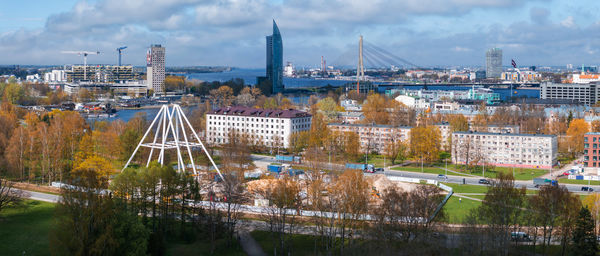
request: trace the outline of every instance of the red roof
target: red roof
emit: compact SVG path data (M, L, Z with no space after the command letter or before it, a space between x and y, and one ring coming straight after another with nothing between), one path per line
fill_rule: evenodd
M223 115L240 116L246 116L265 117L288 118L308 117L312 116L309 113L293 109L277 110L279 109L266 109L254 108L242 106L231 106L217 109L208 113L211 114Z

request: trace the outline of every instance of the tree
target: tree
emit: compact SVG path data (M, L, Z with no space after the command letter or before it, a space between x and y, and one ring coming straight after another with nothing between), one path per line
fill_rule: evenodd
M56 209L56 219L50 237L51 252L56 255L146 255L149 233L136 215L132 215L119 205L113 201L109 195L103 195L99 192L107 186L107 180L103 178L98 178L93 171L84 171L79 179L73 179L69 183L75 185L70 188L64 188L61 193L62 197Z
M591 132L600 132L600 120L595 120L591 122Z
M410 147L411 155L420 159L425 162L431 163L438 159L441 145L440 137L441 138L440 132L438 128L434 126L419 126L411 129L410 134Z
M288 210L298 210L301 204L300 195L299 197L300 187L297 182L293 180L288 176L284 176L284 178L277 180L272 188L267 189L266 194L263 196L270 202L271 206L267 208L267 212L268 222L270 226L270 230L276 235L278 240L277 251L281 255L286 255L291 251L287 244L288 239L287 235L292 234L295 223L295 216L298 214L288 214Z
M594 193L592 194L587 196L583 201L583 206L587 208L590 212L595 222L596 233L600 233L600 194L598 193Z
M8 207L15 206L21 204L23 199L22 198L26 195L23 191L13 188L13 182L4 179L0 179L0 213L4 209Z
M568 142L570 149L569 153L575 156L575 154L583 152L584 146L584 137L585 133L589 132L589 126L584 119L574 119L570 124L567 132L567 136Z
M587 207L582 207L577 218L572 240L573 240L573 247L571 250L571 255L591 256L595 256L598 251L597 238L594 231L594 221Z
M214 106L215 105L216 105L220 107L230 106L234 99L233 93L233 89L228 86L224 85L216 89L210 90L210 98Z
M388 106L386 98L379 94L375 93L368 96L366 102L362 105L362 110L365 117L364 121L367 123L384 124L389 124L389 114L387 110Z
M554 234L558 231L562 234L561 243L564 251L572 229L573 222L577 215L578 209L582 208L578 195L571 194L565 186L542 186L538 194L530 197L529 204L533 213L531 217L536 228L536 235L538 227L542 227L542 254L545 254L546 247L550 245ZM534 236L534 241L536 240Z
M506 173L500 172L496 179L492 180L487 192L481 205L476 209L476 213L481 223L487 223L489 227L487 231L497 250L500 250L504 255L509 254L511 248L508 243L510 242L510 233L519 230L519 221L523 212L522 208L526 199L525 193L527 188L523 187L520 189L516 188L514 182L514 178L511 173Z
M338 111L342 110L342 108L338 106L336 102L333 98L329 97L328 97L319 101L317 104L318 109L322 112L327 119L328 120L333 120L337 118Z
M115 172L110 162L103 158L95 155L93 155L86 158L73 169L72 174L76 176L79 176L86 172L90 171L94 172L97 176L109 178L108 177Z
M386 144L385 153L386 156L390 159L391 163L391 165L394 165L396 160L398 159L402 162L406 157L408 146L406 142L399 139L395 140L391 141Z

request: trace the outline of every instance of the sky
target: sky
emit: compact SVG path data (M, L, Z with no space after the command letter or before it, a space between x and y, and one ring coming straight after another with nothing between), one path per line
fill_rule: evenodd
M283 38L284 62L292 62L295 66L318 67L322 55L331 64L356 66L357 41L360 35L369 43L420 66L485 66L485 51L495 46L503 50L503 62L507 67L513 58L519 66L600 65L600 1L594 0L325 0L58 0L22 0L18 1L0 0L0 65L58 65L82 63L82 57L60 52L77 50L100 51L100 55L88 56L88 64L115 64L118 58L116 47L129 46L123 53L123 63L143 66L147 49L152 44L161 44L166 47L166 66L227 66L247 68L265 68L265 36L272 34L272 19L277 22Z

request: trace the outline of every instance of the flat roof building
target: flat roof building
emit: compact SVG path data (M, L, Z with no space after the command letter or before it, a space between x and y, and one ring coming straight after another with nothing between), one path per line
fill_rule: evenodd
M452 160L454 164L477 165L490 165L506 167L527 168L551 169L557 160L557 136L553 135L529 134L489 133L467 132L454 132L452 135Z
M231 106L217 109L206 114L206 135L208 143L219 144L228 143L229 139L230 133L234 132L237 134L248 136L249 141L255 145L261 145L271 147L289 148L290 144L290 135L297 132L310 130L312 117L309 113L292 109L281 110L261 109L239 106Z
M328 124L328 128L333 131L344 132L353 132L357 134L361 145L361 149L363 152L367 151L371 152L374 151L380 153L384 153L387 145L398 140L403 141L408 141L410 138L409 134L412 127L408 126L375 125L367 124L332 123Z
M570 100L574 100L579 102L585 105L594 105L598 100L600 93L597 84L593 83L581 84L573 84L553 83L547 82L540 85L540 99L547 99Z

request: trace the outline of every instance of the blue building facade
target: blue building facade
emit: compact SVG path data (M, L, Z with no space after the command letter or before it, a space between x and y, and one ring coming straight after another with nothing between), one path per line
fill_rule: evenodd
M273 34L269 36L266 36L266 75L268 79L272 82L272 93L275 94L283 92L284 88L283 81L283 53L282 38L276 22L273 19Z

